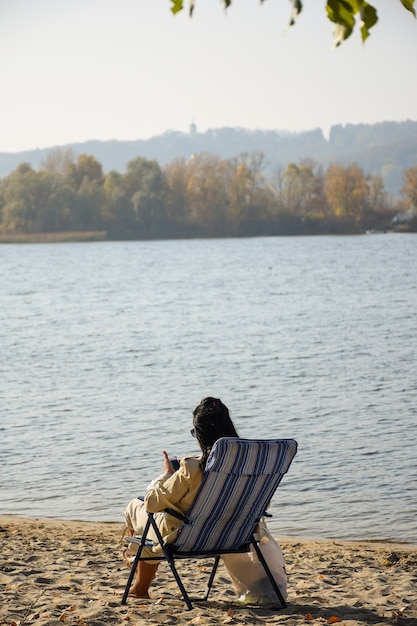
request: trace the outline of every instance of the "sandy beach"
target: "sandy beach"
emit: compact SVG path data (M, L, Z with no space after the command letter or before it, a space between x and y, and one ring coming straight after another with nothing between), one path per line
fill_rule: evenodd
M1 561L0 578L1 585L0 626L31 624L47 626L64 622L84 626L126 624L261 624L340 623L356 626L367 624L399 624L405 626L417 626L417 545L329 541L280 538L287 566L289 581L288 607L284 610L242 607L237 604L233 588L223 567L219 571L208 602L196 602L194 611L188 611L179 596L177 587L166 564L162 564L151 588L151 599L146 601L130 599L127 606L121 606L121 595L129 573L121 558L124 541L120 542L121 524L30 519L2 515L0 520ZM198 588L204 589L209 563L201 561L178 565L185 581L195 594Z

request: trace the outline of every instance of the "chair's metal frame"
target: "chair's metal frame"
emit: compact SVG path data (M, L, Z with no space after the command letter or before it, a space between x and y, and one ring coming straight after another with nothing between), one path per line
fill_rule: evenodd
M127 541L137 544L138 549L133 562L122 600L122 604L126 604L130 589L139 561L157 561L166 560L169 565L189 611L193 609L192 603L176 568L175 559L215 558L202 601L207 600L216 574L221 554L247 553L252 545L276 595L281 608L286 608L287 605L255 538L255 535L260 519L253 519L247 532L243 533L245 543L228 549L225 545L204 550L186 550L181 547L181 540L178 545L165 543L152 513L148 513L148 518L143 533L141 537L126 537ZM148 532L151 526L161 547L163 554L152 557L141 557L144 546L151 546L158 545L147 539ZM176 517L182 521L184 530L192 521L187 517L172 509L165 509L165 512ZM293 450L292 456L287 465L286 472L297 450L297 443L293 440L280 440L284 442L292 441ZM191 516L193 507L191 507L189 514ZM263 505L267 506L269 499ZM266 514L261 509L260 514ZM200 489L204 486L204 479ZM270 497L274 491L270 491Z
M137 566L140 560L150 561L151 560L160 561L165 559L169 565L189 611L193 609L192 602L187 592L181 579L175 564L175 559L206 558L214 558L214 562L204 594L200 600L206 601L208 599L218 566L222 554L231 553L245 553L250 551L250 545L252 545L277 596L281 609L287 608L287 605L253 534L250 543L233 550L220 550L222 551L211 550L208 552L180 552L175 550L175 544L168 544L164 543L161 533L155 521L153 513L148 513L148 519L144 529L143 535L139 538L131 537L126 538L127 541L138 544L138 549L133 562L122 600L122 604L126 604ZM141 558L141 553L144 545L148 543L146 537L151 525L155 533L162 548L164 556L162 557ZM185 523L189 522L187 518L168 508L169 514L180 518Z

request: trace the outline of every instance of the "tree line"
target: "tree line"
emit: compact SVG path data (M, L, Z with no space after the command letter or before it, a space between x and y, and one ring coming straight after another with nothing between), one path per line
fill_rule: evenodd
M162 167L157 161L139 157L129 161L125 172L111 171L105 174L100 162L90 155L82 154L75 158L71 150L57 150L47 155L39 170L24 162L0 181L0 232L4 234L60 233L74 231L106 231L108 239L158 239L169 238L359 233L371 229L381 230L392 229L394 224L404 230L417 230L417 165L405 171L401 200L394 200L386 193L382 177L367 173L355 163L345 166L334 164L325 169L310 159L291 164L266 177L266 157L260 152L246 153L230 159L225 159L206 153L175 159Z

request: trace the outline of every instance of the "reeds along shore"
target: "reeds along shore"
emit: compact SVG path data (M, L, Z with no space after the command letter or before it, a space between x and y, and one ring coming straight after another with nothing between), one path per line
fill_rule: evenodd
M197 602L193 611L187 611L168 567L163 563L151 588L151 600L145 601L130 599L127 606L121 606L121 595L129 573L121 558L124 543L120 542L121 524L73 522L0 516L1 570L0 626L31 624L47 626L62 623L89 626L132 624L183 624L204 625L227 624L329 624L341 622L350 626L369 624L399 624L405 626L417 626L417 546L379 543L280 539L287 565L289 599L288 609L242 607L237 604L231 583L224 568L218 572L209 601ZM185 582L194 594L204 589L210 562L200 561L179 564Z

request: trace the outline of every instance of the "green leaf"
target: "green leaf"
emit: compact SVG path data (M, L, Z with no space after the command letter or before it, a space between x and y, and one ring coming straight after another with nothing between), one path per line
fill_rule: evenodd
M335 47L339 45L352 34L356 21L356 15L359 14L361 19L361 29L362 41L365 41L369 36L371 28L375 25L378 20L376 8L369 4L364 0L328 0L326 8L329 19L336 24L334 31L334 43Z
M352 30L341 24L336 24L334 28L333 35L333 43L334 47L338 47L345 40L349 37L352 32Z
M301 12L302 10L302 2L299 0L292 0L293 9L290 21L290 26L294 25L297 17Z
M362 41L364 42L369 36L369 30L377 23L378 19L376 9L372 6L366 3L365 2L360 11L361 19L362 20L361 27Z
M327 0L326 7L327 17L335 24L334 31L334 46L337 47L344 41L350 37L356 24L356 15L360 14L361 24L360 23L362 41L364 41L369 37L371 28L377 23L378 19L377 12L374 6L363 0ZM294 25L296 19L301 12L303 7L302 0L290 0L292 7L292 12L290 20L290 26ZM171 12L175 14L184 9L184 0L171 0ZM414 9L415 0L400 0L403 6L417 18L416 10ZM192 17L196 0L189 0L189 15ZM231 6L233 0L222 0L226 10ZM266 0L260 0L262 4Z
M346 0L328 0L326 7L327 14L329 19L336 24L334 31L334 46L336 47L339 45L351 35L355 24L355 19L354 15L357 10L352 4L352 3Z
M326 8L329 19L335 23L340 25L352 31L355 24L355 19L354 15L357 11L357 6L355 7L352 2L345 0L328 0Z
M175 14L182 10L183 8L183 0L171 0L172 7L171 8L172 13Z
M402 3L404 7L408 10L416 17L416 12L414 8L414 0L401 0Z

